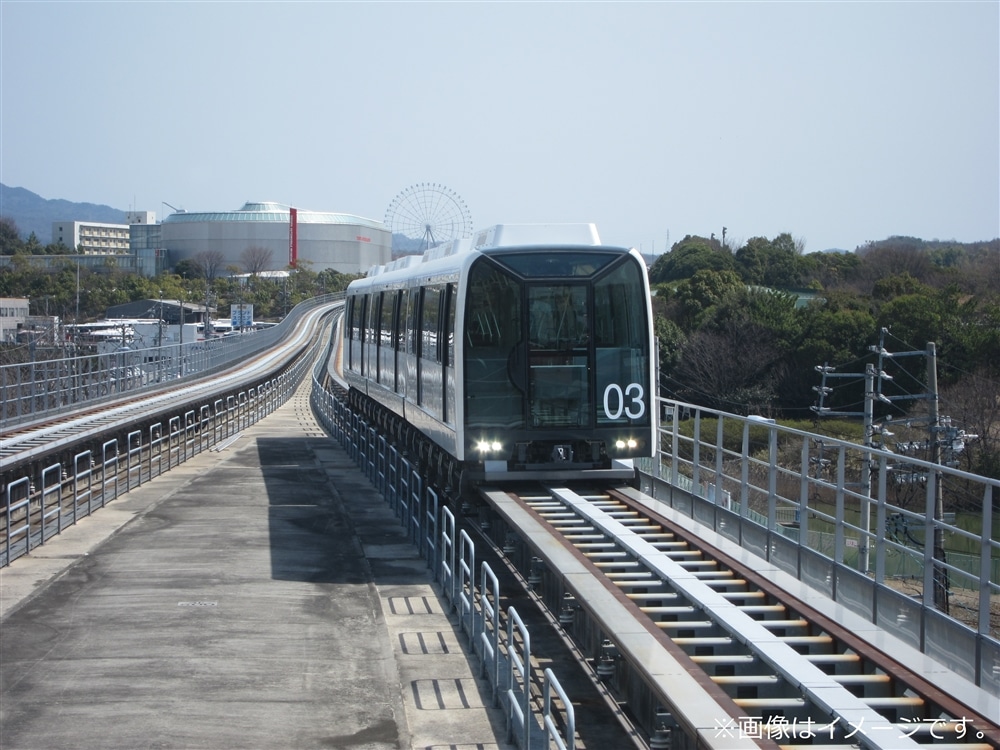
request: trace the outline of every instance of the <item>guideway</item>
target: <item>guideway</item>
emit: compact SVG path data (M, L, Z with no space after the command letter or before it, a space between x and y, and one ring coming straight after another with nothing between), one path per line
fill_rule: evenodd
M508 748L504 724L459 643L460 637L439 603L424 562L409 545L395 517L346 455L314 422L304 388L288 404L220 451L209 451L124 496L0 572L0 746L6 750L177 748L367 748L451 747Z

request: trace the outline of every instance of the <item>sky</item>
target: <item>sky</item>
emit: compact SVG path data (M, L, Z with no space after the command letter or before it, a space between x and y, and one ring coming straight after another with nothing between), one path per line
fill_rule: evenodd
M60 2L0 0L0 182L51 198L157 212L235 210L248 201L267 201L382 220L395 198L419 185L440 185L466 203L475 230L501 223L596 223L602 241L660 254L687 235L727 235L727 245L788 232L808 250L847 249L894 235L969 242L1000 237L1000 2L268 2Z

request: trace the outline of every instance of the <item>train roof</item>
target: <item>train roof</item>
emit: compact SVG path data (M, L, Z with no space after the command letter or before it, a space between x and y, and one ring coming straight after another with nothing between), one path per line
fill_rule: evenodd
M573 224L500 224L481 230L472 238L464 238L450 241L429 249L421 255L404 256L384 265L374 266L366 273L369 278L401 270L414 269L419 265L467 253L472 250L503 247L523 247L570 246L581 247L600 246L600 240L595 223L577 223Z

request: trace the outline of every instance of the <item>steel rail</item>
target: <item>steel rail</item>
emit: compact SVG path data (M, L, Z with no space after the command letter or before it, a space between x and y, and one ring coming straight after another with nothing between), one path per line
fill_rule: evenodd
M871 749L897 750L929 743L939 750L952 747L975 750L1000 747L1000 727L992 716L934 686L933 682L785 591L754 569L756 557L723 555L622 493L579 494L563 488L547 488L547 492L515 498L512 493L487 492L489 503L523 535L528 518L535 519L598 579L619 589L632 616L616 621L608 616L606 598L576 574L559 573L576 606L587 609L611 641L610 652L629 661L629 665L670 708L679 727L705 736L705 723L691 720L705 700L714 702L717 717L725 717L717 748L755 732L760 740L776 739L783 748L861 745ZM649 665L656 662L647 644L641 650L630 647L638 628L660 630L671 644L663 649L685 674L694 669L705 675L699 699L665 681ZM567 559L535 528L528 542L545 564L566 571ZM725 713L720 691L738 707L739 713ZM519 505L527 514L511 509Z

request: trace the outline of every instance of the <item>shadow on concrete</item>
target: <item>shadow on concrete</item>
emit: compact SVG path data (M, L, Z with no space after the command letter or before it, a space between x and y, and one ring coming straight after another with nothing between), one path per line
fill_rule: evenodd
M317 583L367 583L370 577L360 543L340 498L325 470L317 461L312 445L316 438L259 438L258 455L251 458L259 461L268 500L272 578L279 580L303 581Z

